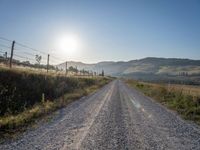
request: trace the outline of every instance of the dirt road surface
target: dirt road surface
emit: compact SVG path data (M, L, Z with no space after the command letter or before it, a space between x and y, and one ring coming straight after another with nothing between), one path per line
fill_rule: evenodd
M200 128L196 125L183 120L176 114L170 111L154 101L135 90L127 86L123 81L115 80L93 94L76 101L72 103L65 108L61 109L56 113L51 121L47 122L39 123L37 128L28 130L22 135L17 138L18 139L8 141L0 145L0 149L4 150L52 150L56 149L67 150L74 150L78 149L83 150L111 150L109 149L118 150L138 150L143 149L148 150L160 150L164 149L168 150L190 150L188 149L200 150Z

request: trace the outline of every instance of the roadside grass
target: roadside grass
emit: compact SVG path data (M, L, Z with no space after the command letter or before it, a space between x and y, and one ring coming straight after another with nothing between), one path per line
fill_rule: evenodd
M29 125L33 125L35 121L39 118L43 118L47 116L51 113L60 108L67 106L71 102L89 94L95 91L112 80L112 78L108 77L90 77L86 78L59 76L55 76L51 74L43 74L21 70L11 70L4 68L0 68L0 141L5 138L11 138L25 130L26 130Z
M48 113L53 111L57 109L65 106L70 102L75 99L77 99L82 96L86 94L85 91L81 90L77 90L72 93L69 93L59 98L54 101L48 101L48 100L42 103L35 104L33 107L24 111L23 112L16 115L12 115L4 116L0 118L0 125L1 131L4 130L14 129L24 125L30 122L36 118L44 114L48 114Z
M99 85L102 80L104 82L105 78L101 77L71 77L62 75L42 74L35 72L34 73L22 70L6 69L0 67L0 117L1 117L7 114L16 114L20 113L29 108L30 108L36 104L42 102L42 96L44 95L47 100L53 101L66 93L69 93L77 89L85 88L94 85Z
M173 88L175 90L180 90L178 91L182 90L183 93L186 94L194 96L199 96L200 98L200 86L187 85L173 84L175 85L171 84L173 85L166 85L170 88Z
M162 104L173 110L174 110L179 114L185 119L193 121L198 124L200 125L200 94L199 96L200 91L200 87L192 87L177 85L155 84L151 83L141 82L134 80L126 80L126 83L130 86L135 88L139 90L149 97L151 97ZM193 90L192 91L192 92L189 91Z
M69 93L64 94L64 95L59 98L58 98L53 101L46 100L43 102L36 104L31 108L24 111L16 115L11 115L0 117L0 136L1 134L0 141L4 139L16 137L15 136L22 132L26 130L28 126L33 125L39 118L43 118L54 112L59 109L65 107L70 103L84 96L86 96L96 91L103 86L111 81L111 79L106 78L102 78L101 80L100 78L98 84L94 85L84 88L75 90Z

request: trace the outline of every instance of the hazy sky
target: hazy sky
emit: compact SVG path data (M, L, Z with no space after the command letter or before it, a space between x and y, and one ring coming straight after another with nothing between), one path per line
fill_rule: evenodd
M200 0L111 0L62 0L0 0L0 36L23 43L32 47L52 54L62 59L81 61L89 63L97 62L105 60L124 61L152 56L159 57L174 57L183 58L200 59ZM66 47L65 53L61 48L64 37L71 38L72 43L72 47Z

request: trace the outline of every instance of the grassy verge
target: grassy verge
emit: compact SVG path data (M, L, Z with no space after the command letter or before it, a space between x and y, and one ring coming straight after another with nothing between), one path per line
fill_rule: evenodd
M57 89L56 92L60 91L60 86L63 86L62 90L61 95L57 98L52 99L45 95L45 97L43 100L39 100L35 99L35 101L33 105L28 107L24 107L24 111L19 111L16 113L10 113L6 113L0 116L0 141L3 139L13 137L17 134L27 129L28 126L33 125L35 121L39 118L43 118L47 116L51 113L58 109L66 106L71 102L78 99L83 96L85 96L95 91L104 85L110 82L112 78L104 78L82 79L77 79L69 78L61 77L63 78L57 77L48 77L49 81L44 83L52 87L52 93L54 89ZM35 75L31 75L32 79L26 78L30 76L26 74L25 74L27 76L20 81L26 81L30 82L34 79L42 78L43 76L42 77ZM19 89L20 89L18 93L23 90L22 89L26 90L26 88L21 88L17 80L15 86L15 87ZM9 72L12 76L19 76L21 77L21 73L15 72L14 73L9 71L7 74L7 76ZM4 96L4 99L1 99L1 103L3 103L3 100L7 98L9 95L9 93L6 93L8 96ZM9 100L12 105L14 100L14 99L7 99ZM58 88L54 87L54 83L58 87ZM65 89L64 91L65 87L67 87L66 93L65 91L64 93ZM13 82L14 78L9 77L11 78ZM70 90L68 90L68 89L70 85ZM1 88L1 94L3 90ZM58 83L63 83L61 84L56 84ZM12 98L16 95L18 94L15 94ZM31 90L27 89L28 90L31 92ZM57 81L59 78L59 82ZM23 77L24 75L24 74L22 74ZM38 84L37 87L39 88ZM41 93L38 94L41 95ZM26 102L26 100L23 101ZM38 80L41 81L43 80Z
M193 121L200 125L200 97L198 91L199 93L200 89L199 90L195 89L198 92L196 93L188 91L186 90L189 88L180 87L176 85L175 86L171 85L169 88L169 85L160 84L156 84L141 82L133 80L127 80L126 82L128 85L137 89L144 93L146 95L156 100L162 104L173 110L174 110L179 114L185 119Z

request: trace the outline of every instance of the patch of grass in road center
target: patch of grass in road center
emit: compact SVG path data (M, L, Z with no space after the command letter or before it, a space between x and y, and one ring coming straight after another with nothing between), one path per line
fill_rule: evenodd
M184 118L188 120L191 120L195 122L200 125L200 97L198 92L196 93L188 91L185 90L189 88L184 88L184 86L179 88L177 88L177 84L175 87L172 85L159 84L155 84L143 82L141 82L133 80L126 80L126 83L130 86L135 88L142 92L146 95L153 98L154 99L164 105L173 110L174 110ZM199 86L199 90L200 92L200 88Z

